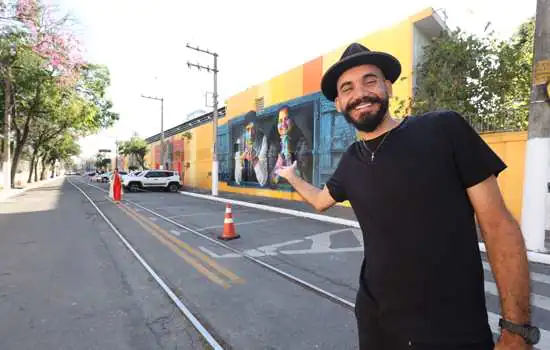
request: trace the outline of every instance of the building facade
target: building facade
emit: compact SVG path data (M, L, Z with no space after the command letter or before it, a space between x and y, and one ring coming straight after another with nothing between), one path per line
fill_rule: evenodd
M217 153L219 164L220 191L233 192L295 200L302 200L289 184L277 177L277 168L296 160L300 177L321 188L330 177L348 146L356 140L356 131L320 92L321 77L328 68L338 60L348 43L344 43L341 47L294 68L267 81L251 87L229 98L219 113L217 140ZM393 114L399 118L405 111L398 110L399 101L412 97L415 84L415 67L421 63L423 48L432 38L440 35L446 27L435 11L429 8L387 28L374 32L356 41L372 50L388 52L398 58L402 66L402 75L393 87L394 97L390 103ZM211 185L211 161L212 133L211 112L191 120L165 132L167 147L167 167L181 172L184 186L192 188L210 189ZM520 218L523 175L523 150L526 135L493 135L484 136L494 148L509 163L510 168L499 180L504 188L505 198L514 215ZM146 164L152 168L159 167L160 151L160 134L147 139L150 146Z

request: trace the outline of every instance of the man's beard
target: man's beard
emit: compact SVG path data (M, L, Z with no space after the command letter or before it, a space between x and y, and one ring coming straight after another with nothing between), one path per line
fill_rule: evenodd
M388 110L389 103L389 99L386 97L382 99L377 97L371 96L366 96L362 98L354 101L347 106L343 114L348 123L354 125L357 130L365 132L373 132L380 124L383 120ZM351 110L363 103L371 103L373 104L378 103L380 106L378 112L363 112L357 120L353 119L350 114Z

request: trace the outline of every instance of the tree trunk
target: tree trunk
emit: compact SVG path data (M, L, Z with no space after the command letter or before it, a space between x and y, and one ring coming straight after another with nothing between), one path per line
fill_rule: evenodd
M32 181L32 174L33 176L35 161L36 157L35 153L37 152L33 152L33 155L31 159L30 168L27 183L29 183L29 185Z
M39 148L38 144L35 144L33 147L33 151L31 161L29 174L28 178L27 183L31 183L32 181L32 176L34 171L35 165L38 160L38 152Z
M41 160L41 166L42 166L40 179L43 180L45 179L46 175L47 168L46 167L46 156L44 156Z
M34 165L34 181L37 182L38 180L38 158Z
M50 165L51 167L51 177L52 179L55 175L55 160L53 160Z
M31 117L27 117L22 133L19 132L19 129L16 129L17 139L17 143L16 147L14 151L11 170L11 178L12 188L16 187L15 186L15 176L20 158L23 151L23 148L27 140L30 129L30 125ZM15 125L15 120L14 123Z

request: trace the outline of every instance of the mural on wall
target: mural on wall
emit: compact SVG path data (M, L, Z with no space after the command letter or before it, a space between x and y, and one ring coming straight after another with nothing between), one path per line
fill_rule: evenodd
M244 121L232 124L231 131L233 148L232 183L241 186L256 186L268 188L289 188L288 183L277 174L281 167L290 165L296 160L299 175L307 181L312 181L313 163L312 153L313 145L313 102L294 107L282 106L277 112L264 115L256 115L255 111L245 114Z
M166 154L165 160L164 169L177 171L181 178L183 179L184 155L184 147L185 141L182 139L178 139L174 136L165 140L165 144ZM153 147L154 161L153 165L154 169L159 169L161 165L160 163L161 155L161 147L160 142Z

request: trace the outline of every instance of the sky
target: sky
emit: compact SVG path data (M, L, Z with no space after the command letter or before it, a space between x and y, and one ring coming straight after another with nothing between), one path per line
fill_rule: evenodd
M336 48L354 41L372 32L392 25L428 7L433 7L443 18L444 9L449 27L459 26L469 32L482 33L487 23L491 22L491 28L503 37L511 35L517 26L536 12L536 1L506 3L501 0L418 0L368 1L344 0L322 2L317 0L279 0L275 1L241 0L202 1L180 0L51 0L64 12L70 13L77 21L77 34L84 43L84 58L89 62L107 65L110 71L111 83L108 93L120 118L114 127L81 140L82 157L92 157L100 148L115 149L115 141L128 139L135 133L144 138L160 132L160 102L144 99L141 95L164 97L164 130L182 123L188 114L198 110L210 111L212 107L206 105L205 94L212 92L213 74L188 68L187 61L212 67L213 57L186 48L187 43L219 54L218 92L221 106L227 98Z

